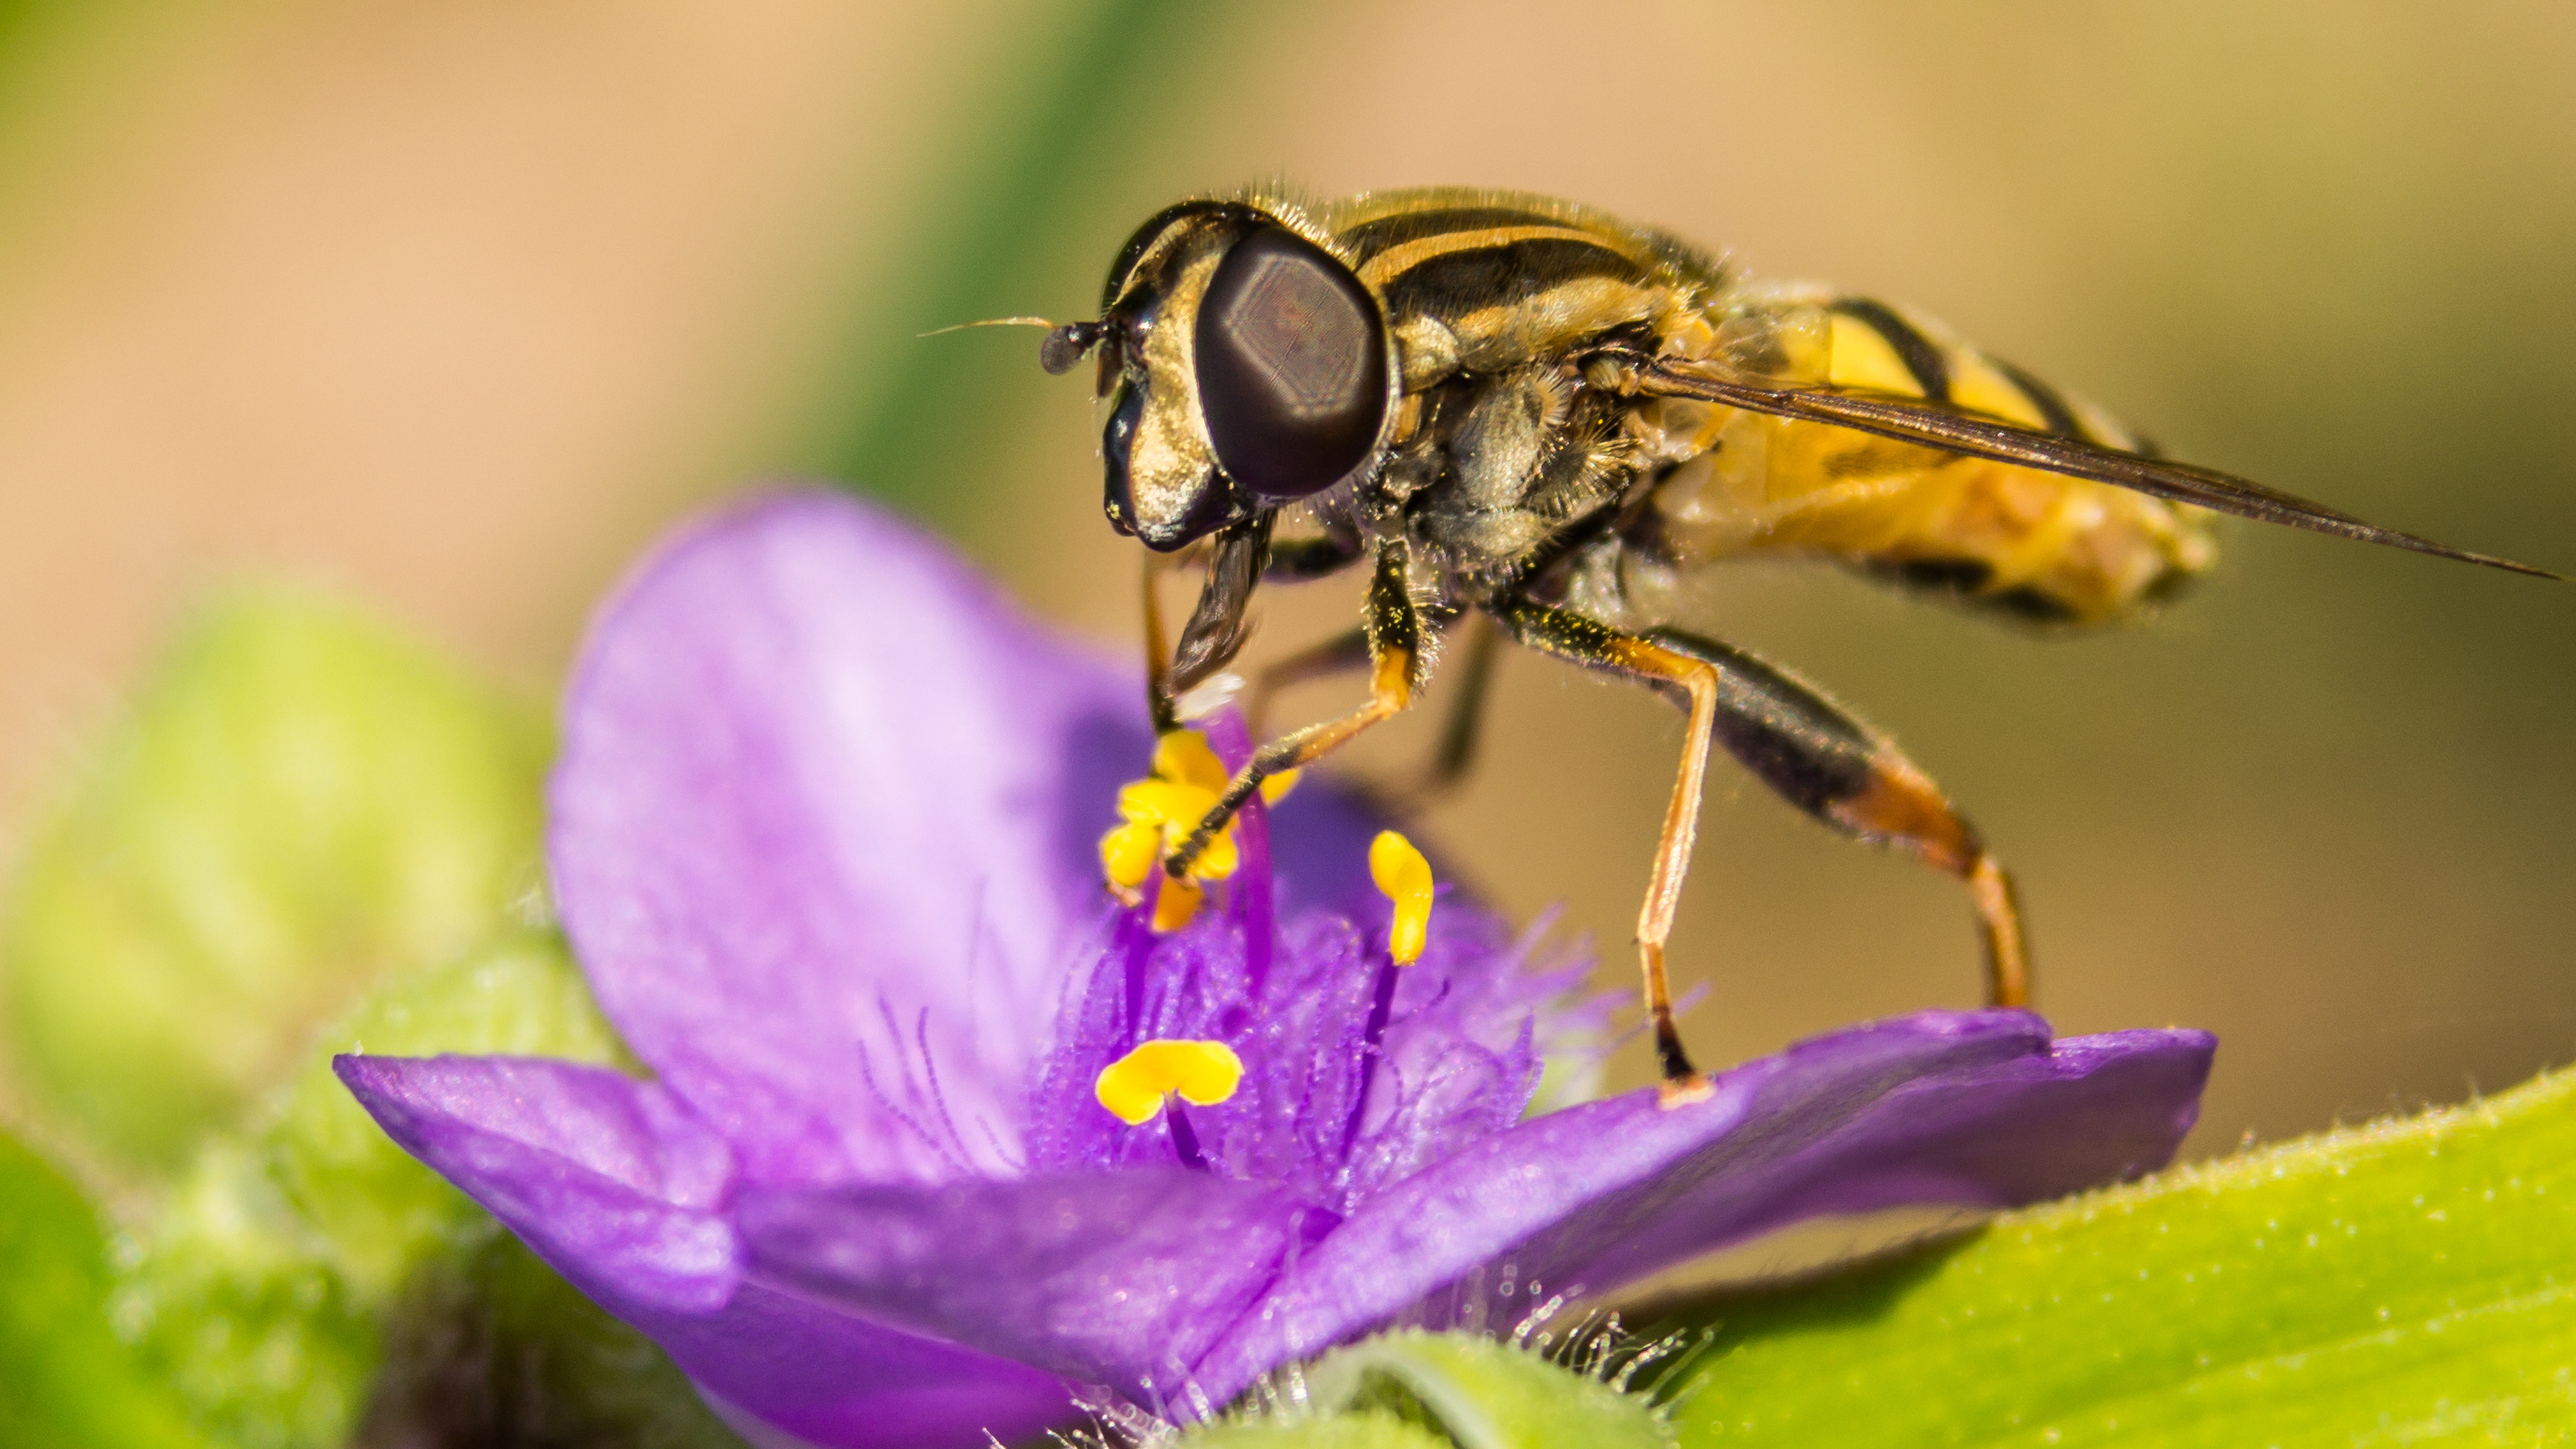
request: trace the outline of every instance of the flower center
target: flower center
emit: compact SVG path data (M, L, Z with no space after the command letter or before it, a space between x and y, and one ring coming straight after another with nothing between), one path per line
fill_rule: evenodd
M1527 950L1471 904L1450 903L1431 932L1438 891L1431 863L1400 834L1356 829L1364 815L1341 800L1314 801L1316 817L1281 830L1265 799L1255 794L1198 869L1171 878L1168 852L1191 837L1255 750L1240 717L1227 710L1156 743L1150 773L1120 791L1117 822L1100 841L1102 866L1123 903L1085 944L1087 965L1062 1001L1057 1030L1032 1084L1031 1171L1170 1166L1273 1187L1338 1214L1377 1188L1520 1118L1540 1077L1538 1011L1576 985L1577 967L1526 968ZM1277 849L1285 839L1302 910L1281 922ZM1198 896L1194 918L1170 906L1176 885Z
M1243 1076L1243 1063L1226 1043L1210 1040L1154 1039L1141 1044L1099 1072L1094 1085L1095 1096L1102 1106L1131 1126L1144 1125L1163 1108L1166 1097L1173 1094L1194 1105L1211 1106L1232 1098Z

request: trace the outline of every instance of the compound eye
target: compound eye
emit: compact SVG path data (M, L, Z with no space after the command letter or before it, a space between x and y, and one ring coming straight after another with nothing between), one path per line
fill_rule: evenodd
M1346 266L1294 232L1273 226L1246 235L1218 264L1195 326L1196 373L1202 408L1217 460L1238 485L1268 502L1303 498L1329 487L1359 465L1377 440L1388 402L1385 346L1378 306Z

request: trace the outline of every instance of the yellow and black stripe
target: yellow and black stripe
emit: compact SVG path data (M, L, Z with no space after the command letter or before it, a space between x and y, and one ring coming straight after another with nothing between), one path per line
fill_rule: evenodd
M2138 435L2093 408L2079 404L2026 370L1967 345L1940 328L1875 299L1840 294L1824 304L1833 321L1831 385L1912 398L2104 447L2137 452L2150 451Z
M1456 192L1384 193L1335 206L1321 218L1335 249L1382 302L1390 326L1399 333L1425 319L1444 326L1462 341L1464 365L1487 371L1561 358L1567 347L1649 322L1681 289L1705 285L1716 269L1674 243L1548 199ZM1697 264L1708 276L1695 276L1678 261Z

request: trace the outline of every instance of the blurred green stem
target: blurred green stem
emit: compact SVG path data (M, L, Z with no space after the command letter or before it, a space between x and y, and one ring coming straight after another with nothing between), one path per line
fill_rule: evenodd
M952 521L975 495L947 474L961 436L980 442L995 418L982 394L991 373L991 353L950 337L945 346L912 345L921 332L963 321L1033 311L1049 261L1098 219L1104 180L1115 176L1121 147L1146 144L1146 123L1167 113L1175 79L1194 73L1189 62L1229 32L1237 13L1162 0L1100 0L1054 26L1030 24L1017 32L1055 38L994 83L968 83L960 102L975 113L961 163L941 170L910 232L913 249L890 269L876 295L890 300L884 323L829 372L817 457L826 474L940 521ZM1028 337L1028 371L1035 374L1035 335Z

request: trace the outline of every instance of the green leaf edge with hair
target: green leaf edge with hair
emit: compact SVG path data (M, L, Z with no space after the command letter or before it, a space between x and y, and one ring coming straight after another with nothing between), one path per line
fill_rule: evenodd
M1677 1379L1675 1423L1684 1446L1839 1443L1914 1446L2548 1443L2576 1435L2576 1074L2559 1073L2474 1104L2343 1129L2003 1216L1965 1237L1817 1281L1702 1300L1678 1316L1711 1332L1691 1372Z
M1675 1440L1662 1414L1644 1396L1625 1394L1598 1377L1575 1371L1521 1345L1472 1334L1396 1331L1335 1350L1269 1386L1261 1407L1184 1437L1186 1449L1339 1449L1346 1444L1430 1445L1474 1449L1549 1449L1561 1445L1598 1449L1672 1449Z
M1681 1444L1785 1438L1911 1444L2537 1441L2576 1423L2576 1309L2557 1261L2576 1240L2563 1206L2576 1200L2576 1124L2562 1076L2468 1107L2351 1129L2001 1218L1967 1239L1799 1288L1707 1301L1691 1317L1714 1328L1666 1424L1604 1388L1508 1346L1463 1336L1401 1335L1354 1346L1309 1368L1307 1412L1237 1417L1192 1436L1201 1443L1498 1446L1678 1433ZM373 966L387 979L326 1030L299 1032L293 1075L200 1136L158 1213L128 1240L110 1302L138 1357L120 1362L95 1305L106 1281L86 1208L33 1188L15 1239L26 1304L48 1305L64 1326L46 1352L91 1353L86 1365L46 1375L52 1409L30 1409L29 1379L8 1380L10 1413L81 1413L78 1385L92 1385L101 1428L48 1428L47 1441L318 1446L342 1444L374 1414L455 1414L463 1402L438 1375L440 1344L501 1342L535 1371L495 1390L648 1444L729 1443L668 1364L507 1241L482 1213L393 1148L328 1076L329 1049L516 1051L623 1064L623 1054L553 932L513 922L497 889L467 914L485 942L437 964L397 953ZM277 629L364 680L422 657L352 622L271 597L233 611L182 668L249 659L248 679L194 678L183 705L313 679L246 634ZM536 775L511 746L471 754L531 801ZM463 693L486 741L521 739L505 705ZM413 818L406 807L340 803L397 830ZM267 700L237 715L272 726L294 714ZM391 1384L379 1379L389 1341L409 1355ZM191 748L192 768L221 763L221 752Z

